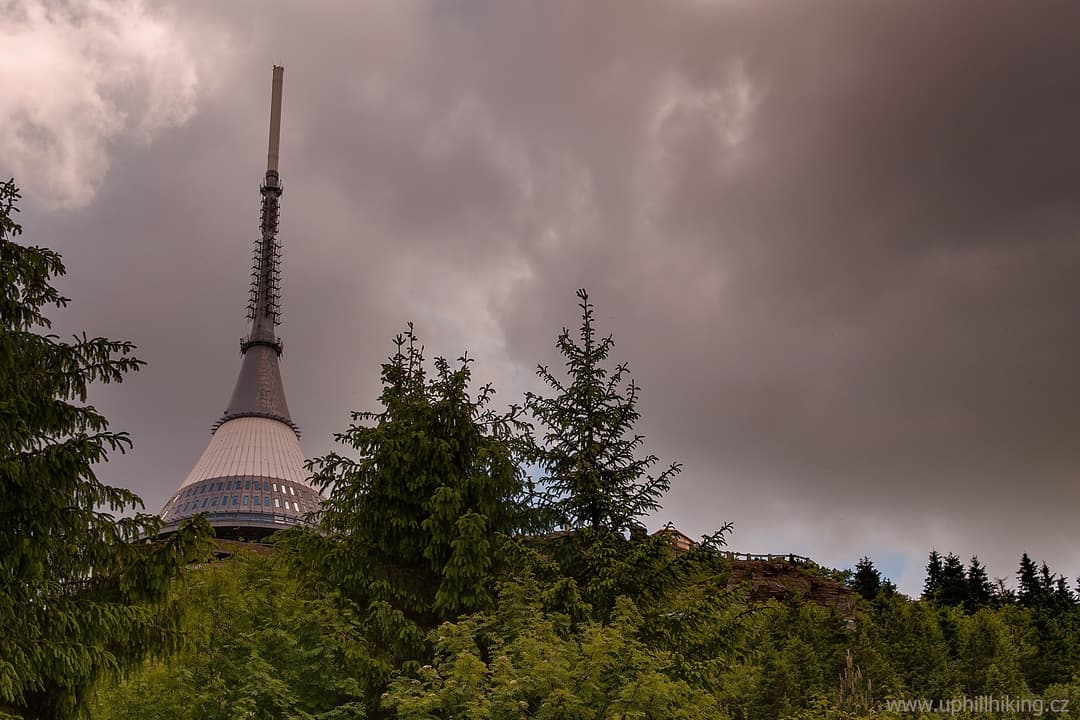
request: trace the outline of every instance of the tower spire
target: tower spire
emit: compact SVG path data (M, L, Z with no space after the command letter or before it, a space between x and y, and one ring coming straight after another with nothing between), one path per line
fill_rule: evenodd
M270 123L266 173L261 187L260 237L256 240L247 313L251 325L249 334L241 339L242 367L230 403L219 423L235 417L260 416L280 420L295 428L290 416L277 362L284 348L276 333L276 327L280 322L280 272L281 246L278 237L279 201L283 191L278 173L283 77L283 66L273 66Z

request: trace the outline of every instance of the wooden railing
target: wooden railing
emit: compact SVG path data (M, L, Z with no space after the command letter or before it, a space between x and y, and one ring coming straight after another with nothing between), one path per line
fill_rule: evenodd
M785 562L793 564L806 565L814 565L815 563L809 558L804 556L793 554L763 554L743 553L731 551L722 551L720 554L727 559L736 561L759 562Z

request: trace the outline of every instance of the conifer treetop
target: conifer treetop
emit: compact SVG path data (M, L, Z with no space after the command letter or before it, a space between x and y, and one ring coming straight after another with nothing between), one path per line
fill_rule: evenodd
M640 455L645 436L633 432L641 413L637 410L640 388L630 376L627 363L616 364L610 372L605 366L615 342L611 334L597 339L593 308L586 290L577 290L582 319L576 339L565 326L555 344L565 360L565 378L558 377L547 365L538 365L537 374L554 393L546 397L528 392L526 404L545 431L537 460L545 475L543 481L554 496L556 515L568 527L604 528L616 532L632 532L643 528L642 518L660 508L660 500L670 487L671 478L680 472L681 464L673 463L654 475L650 472L660 461L655 454Z

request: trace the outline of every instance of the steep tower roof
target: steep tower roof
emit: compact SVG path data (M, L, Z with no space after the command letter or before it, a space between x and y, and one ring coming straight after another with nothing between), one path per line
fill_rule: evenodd
M241 340L242 365L230 402L213 429L211 441L191 472L162 510L163 534L174 530L180 521L195 514L204 514L221 537L254 539L285 526L308 522L323 498L308 482L298 430L289 413L278 363L283 347L275 331L280 321L280 242L277 236L280 198L282 194L278 168L283 68L274 66L269 145L266 176L261 186L261 232L255 248L248 313L251 324L250 334Z

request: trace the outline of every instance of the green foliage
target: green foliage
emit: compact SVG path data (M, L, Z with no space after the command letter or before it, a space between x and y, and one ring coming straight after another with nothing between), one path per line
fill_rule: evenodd
M94 700L94 720L151 720L159 717L180 720L230 720L235 717L268 720L295 718L326 720L364 717L357 678L361 673L357 658L349 656L350 639L357 633L350 617L338 612L331 598L306 597L284 562L277 556L261 557L247 553L189 571L190 580L178 600L185 609L186 644L176 655L153 661L115 687L100 692Z
M536 542L542 553L556 562L560 575L574 581L595 620L608 621L620 596L632 597L647 612L659 607L684 584L693 565L723 543L729 524L708 539L698 553L678 555L665 531L649 537L641 520L660 507L659 500L681 468L676 462L654 476L649 472L659 461L655 455L638 456L645 439L632 430L640 417L637 407L640 388L628 376L627 364L619 364L609 371L605 366L615 342L611 336L597 339L592 305L585 290L579 290L581 322L577 340L565 327L555 343L565 361L566 379L559 379L547 366L538 366L538 375L555 393L549 397L528 393L526 406L544 429L544 437L533 458L545 473L542 482L554 499L551 508L564 529Z
M1017 596L1018 602L1023 606L1032 607L1044 604L1047 592L1040 581L1037 565L1025 551L1021 558L1017 577L1019 585Z
M925 603L912 603L899 597L883 606L876 614L874 626L867 630L882 649L883 655L889 658L898 675L899 685L918 697L949 697L957 684L951 656L951 649L942 624L942 616L936 608Z
M924 598L930 600L935 598L941 585L943 572L942 558L935 548L930 551L927 569L927 575L922 596Z
M182 566L207 552L209 529L201 520L191 522L168 540L148 545L137 541L157 534L157 517L139 513L127 518L116 515L143 506L137 494L100 482L93 467L112 454L130 448L128 434L109 431L107 419L85 401L91 384L120 382L126 373L140 368L131 343L81 336L68 343L46 332L51 325L44 308L67 305L51 281L66 271L58 254L45 248L22 246L14 241L23 229L13 219L19 194L12 180L0 184L0 579L0 714L41 718L78 717L90 686L105 674L121 671L151 653L169 647L177 638L177 610L168 600L167 590Z
M962 623L957 651L960 666L958 679L963 692L969 696L990 695L999 697L1007 695L1016 697L1026 693L1028 689L1022 673L1019 650L1011 639L1012 630L999 614L984 608Z
M610 373L604 365L615 342L610 335L598 340L593 324L593 309L585 290L578 290L582 319L577 341L565 327L556 343L565 360L567 380L560 380L548 367L540 365L537 374L556 393L551 398L528 393L526 404L546 431L537 462L546 474L543 481L556 498L554 508L558 518L566 527L604 529L614 533L633 532L643 529L641 518L660 508L659 501L682 466L676 463L654 476L648 472L659 461L655 455L636 457L645 438L632 432L641 415L636 408L640 389L628 376L628 365L619 363Z
M989 606L994 600L994 588L989 578L985 568L979 561L977 556L973 556L968 567L966 578L966 596L964 602L964 608L970 612L974 612L981 608Z
M737 656L738 644L754 611L740 602L736 593L728 587L727 571L717 567L710 548L698 548L694 551L677 556L681 564L677 574L673 574L666 594L651 599L643 598L639 605L647 621L640 633L643 640L651 647L670 653L672 660L671 675L712 692L718 692L721 687L721 676Z
M876 599L881 592L883 587L881 574L869 558L865 556L856 563L855 571L850 583L851 587L865 599L870 600Z
M1026 553L1021 556L1017 573L1018 587L1015 592L998 579L997 586L990 582L985 569L975 556L964 573L956 556L950 553L943 559L934 551L929 562L925 599L938 607L962 607L966 613L983 619L983 638L974 640L962 637L963 625L953 613L944 614L942 626L950 643L966 643L964 652L954 649L962 664L977 663L982 648L988 644L1003 647L1002 643L994 640L990 630L999 626L985 622L984 608L999 608L1000 617L1008 628L1008 645L1017 656L1016 665L996 666L994 671L999 683L1015 685L1015 674L1021 674L1026 686L1037 692L1048 686L1066 684L1080 666L1080 608L1064 577L1052 572L1046 562L1039 564Z
M504 590L498 613L502 618L513 618L515 622L500 622L480 614L441 626L432 636L436 646L436 662L395 680L382 700L401 719L457 718L466 717L478 719L531 718L598 720L602 718L685 719L728 718L712 695L670 676L674 661L670 653L649 648L637 638L646 621L630 599L620 599L610 625L590 622L570 632L563 618L546 615L537 603L528 601L540 589L529 582Z
M670 537L663 531L652 535L638 534L629 538L605 529L586 528L529 539L528 544L553 561L552 578L563 578L574 582L590 616L601 620L609 618L617 597L633 596L642 608L658 608L704 567L709 568L714 575L721 572L722 564L715 550L724 543L730 526L726 526L689 552L676 551Z
M381 413L354 413L352 426L336 438L356 452L353 458L334 453L313 462L316 482L329 491L318 533L296 533L284 543L293 553L297 566L319 588L330 588L357 610L373 668L365 684L374 693L400 664L425 658L429 652L424 640L428 630L461 614L492 607L493 589L504 539L528 527L531 517L524 474L520 467L524 426L515 407L500 415L489 408L494 390L487 384L470 396L470 360L464 356L455 369L443 358L435 359L435 376L427 375L422 351L411 328L395 340L396 352L382 368Z
M792 606L774 606L765 633L766 645L761 654L761 672L760 700L766 716L778 717L791 713L832 689L834 681L840 674L845 662L845 629L843 619L834 611L830 611L813 604L798 603Z
M977 612L981 608L1015 601L1015 595L1001 583L997 588L990 580L985 568L979 561L977 556L973 556L966 570L957 555L949 552L944 558L935 550L930 553L923 599L941 606L962 607L969 613ZM1031 568L1024 572L1022 560L1022 573L1027 572L1037 595L1042 587L1034 563L1025 555Z
M962 606L967 602L969 586L962 563L959 557L952 553L947 553L942 564L941 575L934 598L939 604L951 606Z

